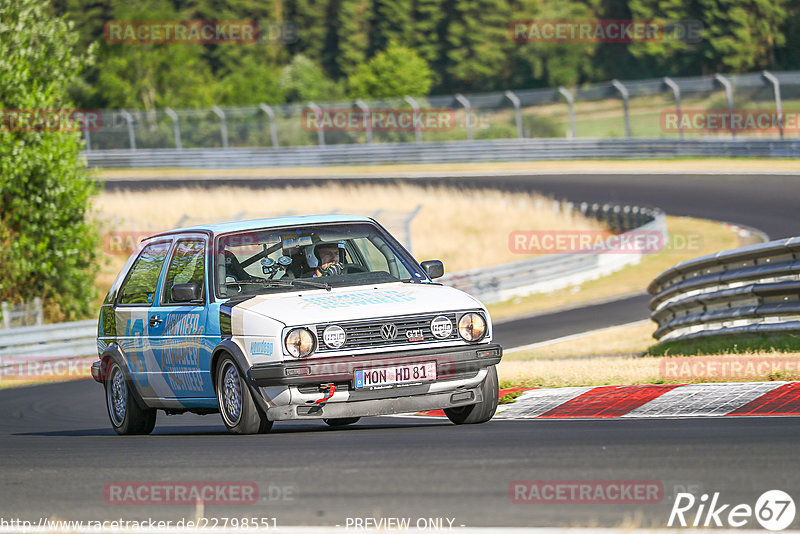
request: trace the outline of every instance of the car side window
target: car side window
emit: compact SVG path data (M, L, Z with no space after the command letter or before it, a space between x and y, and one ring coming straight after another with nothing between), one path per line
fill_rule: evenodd
M144 248L134 263L120 291L118 303L122 305L152 304L158 283L159 276L169 250L170 241L151 243Z
M205 242L201 239L188 239L178 241L173 254L162 291L164 304L170 304L174 303L171 289L174 284L195 283L200 289L203 301L205 298L205 291L204 287L205 277Z

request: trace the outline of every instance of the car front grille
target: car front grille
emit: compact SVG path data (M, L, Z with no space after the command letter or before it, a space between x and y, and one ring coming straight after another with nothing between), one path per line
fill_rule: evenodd
M455 313L441 313L399 317L393 317L371 320L320 324L316 326L316 332L319 342L317 352L320 353L359 348L406 345L416 345L439 341L446 341L459 339L457 328L457 317ZM323 332L331 325L339 326L345 331L346 337L345 343L340 348L330 348L323 342ZM431 320L441 315L447 317L452 323L452 331L447 338L435 338L431 330ZM396 335L390 340L382 336L382 327L393 324L396 329Z

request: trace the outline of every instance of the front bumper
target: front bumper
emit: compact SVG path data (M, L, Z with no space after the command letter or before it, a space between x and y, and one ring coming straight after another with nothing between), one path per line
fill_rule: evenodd
M98 382L103 382L104 379L102 367L102 362L98 360L92 363L91 368L91 374L94 380Z
M480 387L475 387L470 389L430 394L341 402L331 402L318 405L290 405L270 407L267 411L267 416L271 421L323 418L346 418L409 413L469 405L482 402L483 398Z
M425 349L386 353L363 354L341 357L301 359L275 363L257 364L250 368L250 377L255 385L261 387L288 386L311 386L323 383L348 383L353 386L355 370L399 364L408 364L435 361L437 365L437 381L454 380L477 372L500 362L502 355L502 347L498 344L489 343L470 346Z

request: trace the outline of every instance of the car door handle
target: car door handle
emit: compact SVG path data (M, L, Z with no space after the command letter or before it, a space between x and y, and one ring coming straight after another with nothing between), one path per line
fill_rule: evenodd
M156 315L157 316L152 316L149 321L149 325L152 327L155 327L159 325L162 321L160 317Z

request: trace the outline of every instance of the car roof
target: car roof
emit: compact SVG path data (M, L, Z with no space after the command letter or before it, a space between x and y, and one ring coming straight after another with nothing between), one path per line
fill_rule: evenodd
M226 233L244 231L252 229L272 228L301 225L311 225L329 223L360 222L374 222L371 218L363 216L342 214L291 216L234 221L196 225L163 232L152 236L189 232L210 232L215 235Z

